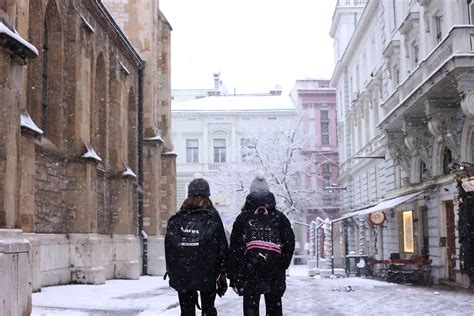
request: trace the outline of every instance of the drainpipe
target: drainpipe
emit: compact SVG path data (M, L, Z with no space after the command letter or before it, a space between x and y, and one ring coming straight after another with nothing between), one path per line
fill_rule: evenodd
M143 181L144 177L143 166L143 137L144 133L143 120L143 91L144 69L145 65L143 62L143 66L139 68L138 87L138 187L139 185L138 194L138 224L139 234L141 239L142 245L142 275L147 275L148 247L148 237L144 229L143 195L144 191Z

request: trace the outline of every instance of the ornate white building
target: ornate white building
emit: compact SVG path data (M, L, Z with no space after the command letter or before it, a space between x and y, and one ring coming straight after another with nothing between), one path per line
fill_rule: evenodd
M334 228L342 231L346 255L372 258L370 267L378 274L383 275L392 262L386 260L399 258L404 275L425 274L423 279L469 286L473 273L473 252L470 245L473 241L463 233L473 223L469 216L464 215L472 197L455 182L471 175L466 170L474 161L473 142L474 49L473 3L468 1L386 0L339 0L335 10L330 34L335 39L335 56L336 64L331 81L332 86L337 88L338 126L340 153L340 187L342 191L344 215L333 222Z
M245 139L246 131L250 129L271 128L275 126L289 126L295 122L297 117L297 108L288 95L282 96L280 91L273 94L254 95L218 96L197 99L172 105L172 114L173 136L177 158L177 206L178 210L187 195L187 186L194 174L198 172L207 177L219 171L223 164L235 164L241 162L243 155L242 148L246 146ZM236 205L233 200L234 196L229 196L217 187L211 185L211 198L221 213L238 213L239 209L232 209L231 205ZM248 187L244 188L248 192Z

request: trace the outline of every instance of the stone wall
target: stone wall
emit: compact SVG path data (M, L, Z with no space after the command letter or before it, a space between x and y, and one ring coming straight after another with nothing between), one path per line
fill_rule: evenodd
M66 172L66 164L63 159L57 157L38 147L36 154L35 199L35 231L39 233L66 233L68 230L68 206L64 198L64 192L67 191L68 187L74 183L74 179L68 179Z
M101 170L97 170L96 182L97 196L97 230L99 234L107 234L107 235L111 233L112 215L110 205L110 190L108 180L105 172Z

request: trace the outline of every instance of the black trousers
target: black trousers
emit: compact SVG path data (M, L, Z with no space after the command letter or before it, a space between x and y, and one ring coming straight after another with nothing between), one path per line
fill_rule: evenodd
M259 316L259 306L260 298L261 294L254 294L250 293L246 294L244 292L243 304L244 316ZM282 305L281 296L277 295L268 294L264 294L265 299L266 313L267 316L282 316Z
M181 312L181 316L196 316L196 304L198 297L198 291L178 291L178 295ZM202 311L202 316L217 316L217 311L214 305L214 303L216 296L216 291L200 291L200 303Z

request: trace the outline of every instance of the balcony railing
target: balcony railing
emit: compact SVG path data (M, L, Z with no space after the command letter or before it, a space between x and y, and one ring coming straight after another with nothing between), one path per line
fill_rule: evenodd
M429 78L447 63L454 55L461 56L464 54L473 54L472 44L474 37L474 26L468 25L454 26L448 34L411 72L408 76L386 100L381 105L384 109L386 114L390 113L407 99L411 95Z

